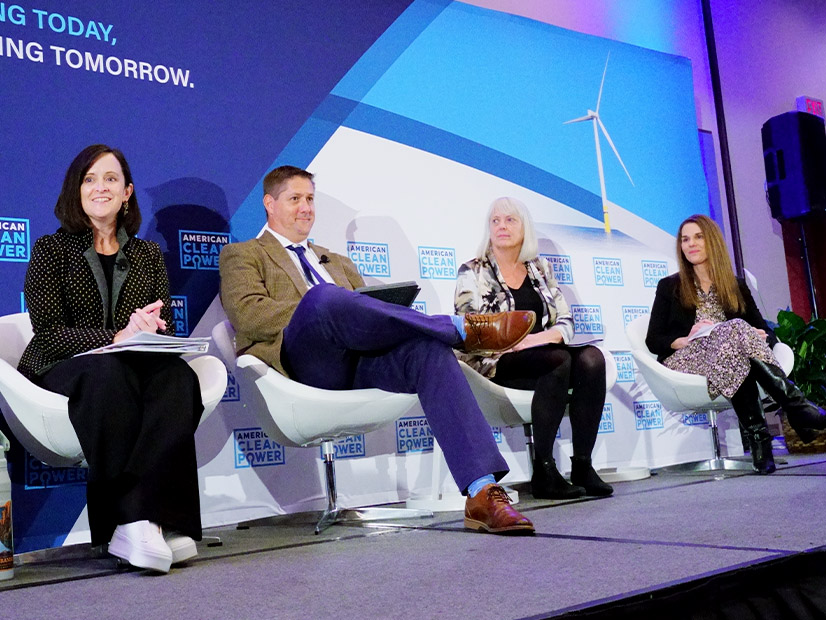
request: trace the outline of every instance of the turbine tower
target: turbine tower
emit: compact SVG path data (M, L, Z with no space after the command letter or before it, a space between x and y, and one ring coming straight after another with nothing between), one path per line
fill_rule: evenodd
M588 109L585 116L567 121L563 124L575 123L589 120L593 122L593 126L599 179L600 184L605 230L607 234L611 232L607 199L599 134L599 130L601 130L608 142L632 185L634 185L633 181L614 144L605 126L599 116L599 111L601 99L610 52L609 53L606 60L595 111Z

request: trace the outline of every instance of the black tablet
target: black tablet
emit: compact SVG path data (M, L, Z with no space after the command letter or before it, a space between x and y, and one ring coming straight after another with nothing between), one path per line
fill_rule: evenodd
M416 298L421 289L415 281L408 281L399 283L374 285L356 288L356 292L361 293L386 302L398 305L410 306Z

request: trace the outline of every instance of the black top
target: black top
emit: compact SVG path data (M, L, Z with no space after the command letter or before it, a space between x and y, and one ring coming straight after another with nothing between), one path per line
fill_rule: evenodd
M536 315L539 319L543 316L544 308L544 304L541 297L531 284L530 279L526 276L518 289L508 287L513 297L516 310L525 311L533 310ZM537 333L542 331L541 320L537 320L531 333Z
M117 253L109 255L98 253L97 254L101 264L108 289L108 298L106 301L106 305L109 310L107 314L106 329L114 329L112 307L113 274L117 257Z
M670 346L674 340L688 335L696 319L696 308L685 308L678 299L679 281L679 274L675 273L660 280L657 289L651 312L646 342L650 351L658 356L660 362L675 352ZM746 305L745 312L741 314L726 312L726 319L741 318L754 327L766 331L768 335L767 344L772 348L777 342L777 338L762 317L744 280L738 277L737 282Z

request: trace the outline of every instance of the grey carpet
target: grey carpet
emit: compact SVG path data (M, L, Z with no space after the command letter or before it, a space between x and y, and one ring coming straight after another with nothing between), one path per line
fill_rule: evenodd
M613 498L568 502L535 501L523 493L520 508L536 523L536 537L500 537L463 531L459 512L392 526L362 527L336 526L317 537L311 532L316 514L295 515L262 520L243 530L220 529L224 545L215 549L199 544L199 559L164 576L152 576L142 571L117 570L112 559L91 557L88 547L23 557L14 581L0 586L0 603L15 620L31 618L197 618L201 619L330 618L515 618L542 616L785 555L826 545L826 531L816 526L826 507L826 456L788 456L789 464L770 477L738 474L658 475L643 481L618 484Z

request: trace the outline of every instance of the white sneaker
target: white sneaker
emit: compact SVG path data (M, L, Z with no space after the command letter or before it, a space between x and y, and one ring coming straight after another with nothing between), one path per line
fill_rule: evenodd
M173 554L163 537L159 526L146 520L118 525L108 546L108 552L113 555L126 561L133 566L153 570L164 573L168 572L172 562Z
M197 556L197 550L195 542L192 538L173 532L168 532L164 531L163 538L170 549L172 553L172 564L178 564Z

